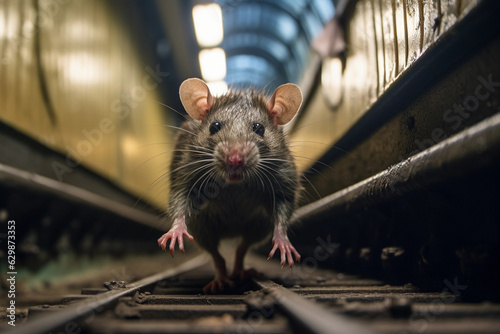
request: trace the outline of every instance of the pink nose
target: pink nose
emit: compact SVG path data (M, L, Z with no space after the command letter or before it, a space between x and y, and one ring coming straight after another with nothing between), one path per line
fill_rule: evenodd
M228 165L232 167L239 167L243 166L244 162L244 158L241 152L236 151L232 151L228 158Z

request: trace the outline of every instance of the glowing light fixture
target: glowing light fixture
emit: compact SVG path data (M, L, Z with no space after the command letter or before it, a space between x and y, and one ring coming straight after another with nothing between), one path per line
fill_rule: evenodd
M215 97L222 95L228 91L228 86L226 82L221 80L222 81L217 81L209 82L207 83L209 87L211 94Z
M223 39L223 28L221 7L215 3L202 5L197 5L193 7L192 13L196 37L199 45L202 47L214 47L221 43Z
M76 53L69 54L67 58L63 58L65 66L64 71L65 79L74 84L83 85L96 85L104 79L106 73L110 73L106 69L105 63L103 65L102 59L89 52L74 52Z
M226 56L224 50L220 48L215 48L211 49L205 49L200 51L199 55L199 59L201 71L202 76L204 80L209 82L214 81L220 81L224 79L226 75Z
M323 93L329 106L335 108L339 106L342 100L343 89L342 86L342 81L343 73L342 75L343 65L341 59L336 57L323 60L322 68L321 81L323 89Z

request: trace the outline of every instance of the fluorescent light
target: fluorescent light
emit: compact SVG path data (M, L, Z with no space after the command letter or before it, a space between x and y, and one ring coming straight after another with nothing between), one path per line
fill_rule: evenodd
M75 52L68 55L61 63L64 64L64 74L67 80L74 84L87 85L95 85L104 80L106 75L110 71L107 71L106 65L102 62L102 58L97 57L94 53L84 51L82 52Z
M212 47L221 43L223 39L223 28L221 7L215 3L202 5L197 5L193 7L192 13L196 37L199 45L202 47Z
M199 52L199 57L200 67L202 76L205 81L219 81L224 79L226 75L226 58L224 50L220 48L215 48L213 49L205 49Z
M337 57L333 58L329 58L324 60L322 64L322 68L321 79L323 93L330 107L338 107L342 101L343 88L342 87L342 81L343 73L342 75L343 65L341 59Z
M209 87L211 94L215 97L222 95L228 91L228 86L226 82L221 80L221 81L206 82Z

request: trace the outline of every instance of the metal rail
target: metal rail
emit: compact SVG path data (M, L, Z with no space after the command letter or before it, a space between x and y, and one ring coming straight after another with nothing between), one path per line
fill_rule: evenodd
M253 280L221 295L201 295L202 287L212 274L207 256L199 256L182 265L125 286L117 282L112 289L94 296L81 295L62 298L62 305L31 307L28 322L7 333L45 333L59 331L100 334L109 333L125 334L152 333L263 333L287 334L296 333L395 333L420 331L423 320L426 326L426 333L446 332L495 333L500 325L500 305L491 303L472 304L460 303L460 296L449 291L437 293L422 292L412 286L389 286L380 281L352 276L317 268L313 271L309 268L298 265L292 272L280 270L278 261L267 262L259 258L250 259L257 268L265 268L269 279ZM294 287L286 288L275 282L286 282L285 277L293 279ZM68 300L79 300L68 305ZM82 293L92 292L85 288ZM35 316L32 310L41 313Z
M310 333L333 334L349 334L353 333L360 334L374 334L377 333L364 326L359 325L351 320L349 320L344 316L327 311L318 304L305 299L297 294L271 281L257 281L257 284L267 293L272 296L276 304L282 308L293 319L298 322Z
M435 184L447 181L473 171L477 171L500 160L500 113L489 118L393 166L365 180L298 209L293 216L292 221L300 221L312 219L316 220L325 218L335 212L363 205L371 205L397 198L407 194Z
M25 171L2 164L0 164L0 184L17 189L26 189L30 192L40 192L45 195L49 195L65 201L85 206L104 211L133 222L160 230L162 227L162 222L161 217L131 207L96 194L81 188L56 181L52 179L30 172Z
M24 334L28 333L33 334L42 334L59 329L62 326L72 323L76 325L75 320L83 317L97 310L101 310L119 299L119 298L132 295L137 291L148 287L162 280L167 279L199 267L208 261L208 257L204 254L196 257L188 261L177 267L168 269L155 275L148 277L124 287L119 287L108 292L102 293L74 304L61 311L51 315L43 315L6 333L7 334Z
M52 314L44 314L28 322L5 334L32 333L30 334L46 333L69 326L77 326L77 320L85 317L94 312L101 312L123 298L132 295L140 290L147 289L161 281L201 267L207 264L208 256L204 254L192 259L179 266L124 286L119 285L111 290L82 300ZM272 296L276 305L285 311L291 320L299 322L303 329L310 333L348 333L371 334L377 333L354 323L343 316L324 310L317 304L308 300L270 280L255 280L254 283L268 295ZM118 312L128 317L133 317L150 313L154 314L165 313L171 315L163 318L185 319L188 314L197 311L207 315L223 313L237 317L245 314L247 309L242 302L242 298L219 296L202 297L178 296L155 296L151 295L144 298L143 302L153 303L146 310L143 306L140 312L133 308L129 310L127 306L121 305ZM117 322L111 324L123 330L124 324ZM209 300L207 305L203 305L205 299ZM179 329L187 329L180 325ZM271 324L270 328L274 328Z

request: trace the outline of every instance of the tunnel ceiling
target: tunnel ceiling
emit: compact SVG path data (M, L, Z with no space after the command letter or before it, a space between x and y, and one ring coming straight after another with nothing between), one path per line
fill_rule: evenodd
M223 79L228 86L265 88L271 90L285 82L299 82L308 60L310 42L319 33L326 22L333 16L334 8L332 0L222 0L214 1L221 7L223 26L223 41L208 48L199 45L195 37L192 12L195 5L211 3L206 1L180 1L176 4L172 1L157 0L156 6L167 40L168 40L180 81L191 76L203 76L199 63L198 53L205 49L220 48L224 50L226 71Z
M266 85L275 86L285 82L298 82L307 60L309 47L311 41L333 15L333 6L330 0L252 0L248 1L228 0L221 0L217 2L222 6L224 29L224 39L221 46L227 53L227 70L226 83L231 84L236 84L262 86Z

